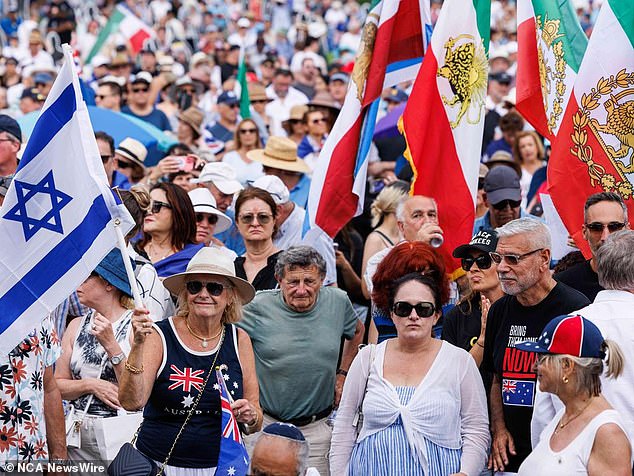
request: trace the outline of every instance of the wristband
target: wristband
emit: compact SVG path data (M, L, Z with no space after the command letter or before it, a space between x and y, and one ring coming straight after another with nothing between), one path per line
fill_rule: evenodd
M336 373L337 375L341 375L345 377L346 377L348 373L346 370L339 368Z

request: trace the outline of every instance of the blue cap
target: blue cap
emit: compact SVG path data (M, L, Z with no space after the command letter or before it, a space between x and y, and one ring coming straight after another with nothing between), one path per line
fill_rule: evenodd
M596 325L579 314L572 315L561 315L550 321L544 328L537 342L524 342L516 344L516 348L529 352L570 355L577 357L599 358L603 359L605 355L603 348L604 338Z
M120 248L113 248L97 266L94 271L107 282L129 296L132 296L132 292L121 253ZM134 269L134 263L132 263L133 267Z
M21 129L16 120L9 116L1 113L0 118L0 132L6 132L16 137L21 143L22 139Z
M294 425L289 423L276 422L266 426L262 431L265 434L279 436L287 438L292 440L299 441L305 441L305 438L301 430Z
M53 77L51 74L44 72L40 72L35 75L33 79L35 84L41 83L44 84L48 84L53 83Z
M408 95L403 91L397 88L392 88L389 93L389 95L384 99L387 101L398 103L399 103L403 102L408 100Z
M217 100L217 104L226 104L228 105L239 104L239 99L236 94L232 91L226 91L221 94L220 95Z

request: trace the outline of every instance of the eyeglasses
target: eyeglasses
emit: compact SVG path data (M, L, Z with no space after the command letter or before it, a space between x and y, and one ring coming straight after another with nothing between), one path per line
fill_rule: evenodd
M607 226L608 231L611 233L622 230L626 225L626 223L616 222L612 222L605 224L598 222L594 222L584 225L590 231L594 233L602 233Z
M398 301L400 302L395 302L392 308L392 311L397 317L406 318L410 316L413 308L415 310L418 317L423 318L431 317L435 311L435 307L433 303L429 302L420 302L414 305L404 301Z
M496 204L493 204L494 209L498 210L502 210L506 208L508 204L511 208L516 208L520 206L521 202L522 201L504 200Z
M478 268L482 270L490 268L492 264L492 260L491 256L487 254L483 254L476 258L470 257L465 257L461 259L461 266L464 271L469 271L474 263L477 264Z
M240 129L239 132L241 134L254 134L258 131L257 130L256 128L252 128L248 129Z
M263 104L269 102L266 100L251 100L251 104Z
M136 93L140 93L142 92L144 93L149 91L149 88L132 88L132 92Z
M172 209L172 207L169 203L158 201L153 201L150 210L152 214L159 214L162 208Z
M194 295L199 294L202 290L204 286L208 293L208 294L212 296L217 297L221 295L225 288L223 284L216 282L208 282L204 283L200 281L190 281L186 283L186 288L189 294Z
M325 123L326 121L326 119L322 118L320 119L315 119L311 120L311 123L314 124Z
M196 213L196 222L199 223L203 222L206 219L209 224L210 225L216 225L218 220L218 216L213 214L200 213Z
M117 167L120 169L132 168L134 164L131 163L120 159L117 159Z
M104 164L108 162L113 156L111 155L100 155L101 159Z
M240 108L240 107L239 103L226 104L225 102L225 104L226 106L230 108L236 108L236 109Z
M255 214L250 213L242 215L238 217L240 222L244 224L252 224L256 219L259 224L264 225L270 223L273 217L271 214L261 213Z
M538 252L543 250L545 248L541 248L519 255L508 254L504 255L494 252L490 252L489 254L492 260L497 264L501 263L503 259L507 265L514 266L518 265L521 260L526 257L530 255Z

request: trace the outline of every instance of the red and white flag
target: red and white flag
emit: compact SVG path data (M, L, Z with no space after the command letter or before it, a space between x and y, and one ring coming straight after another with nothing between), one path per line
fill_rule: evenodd
M583 210L586 199L591 194L604 191L617 192L628 206L630 217L634 214L634 6L631 0L606 0L602 5L575 82L574 87L555 142L548 167L549 192L566 227L578 246L589 256L589 251L581 233L584 216Z
M368 14L350 83L344 103L337 120L321 152L314 171L308 201L308 213L311 228L319 228L332 237L353 217L362 212L367 174L367 157L371 142L379 99L383 88L414 79L420 67L431 29L429 0L382 0L375 1Z
M440 248L450 270L458 269L459 264L449 255L454 248L470 240L473 229L481 145L483 133L488 75L488 60L490 0L445 0L431 39L431 43L415 83L403 116L403 130L408 145L409 157L415 176L412 191L414 195L422 195L434 198L438 204L439 223L444 232L444 245Z

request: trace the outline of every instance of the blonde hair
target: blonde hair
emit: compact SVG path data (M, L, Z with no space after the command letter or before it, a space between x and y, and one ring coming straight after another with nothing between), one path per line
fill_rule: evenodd
M221 319L221 324L226 324L235 323L241 320L242 314L242 304L240 299L234 286L228 285L226 291L228 294L227 304L223 312ZM177 302L176 317L189 317L189 309L187 299L188 291L184 288L179 294L177 298Z
M385 216L390 213L396 213L397 206L401 202L408 196L405 191L398 187L389 186L382 189L374 201L372 202L370 210L372 218L371 226L375 228L380 225Z
M560 382L563 377L563 363L566 359L575 363L574 371L576 388L574 389L576 393L586 393L590 396L599 396L601 392L601 382L600 378L604 370L604 364L607 368L606 377L611 378L616 378L621 375L624 365L624 356L620 347L616 342L606 339L603 343L601 348L607 354L605 359L597 358L579 357L562 354L547 355L546 359L550 366L551 364Z
M129 310L131 310L135 308L135 304L133 298L124 293L122 293L119 299L119 301L120 305Z

